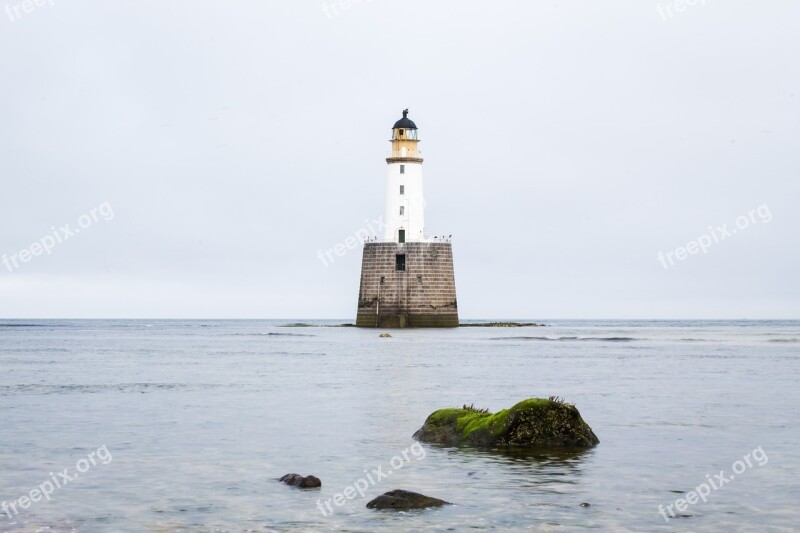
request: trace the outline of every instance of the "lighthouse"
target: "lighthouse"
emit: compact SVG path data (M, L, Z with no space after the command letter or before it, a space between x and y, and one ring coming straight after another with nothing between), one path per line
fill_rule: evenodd
M388 173L386 196L385 229L384 240L400 243L424 241L424 202L422 176L422 167L423 159L418 148L419 141L417 125L408 116L408 110L404 110L402 118L395 123L392 130L391 151L387 159Z
M420 141L416 124L409 118L407 108L402 117L392 126L391 150L386 160L388 167L383 238L374 239L364 244L356 326L363 327L402 328L407 327L458 327L458 316L453 263L452 244L449 237L426 235L424 216L425 203L423 191L422 155L418 146Z

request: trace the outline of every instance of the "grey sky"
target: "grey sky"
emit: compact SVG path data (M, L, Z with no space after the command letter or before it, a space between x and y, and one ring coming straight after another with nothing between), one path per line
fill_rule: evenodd
M461 318L798 318L800 306L800 127L799 3L787 0L771 2L706 0L679 11L668 1L620 2L563 2L367 1L332 10L338 2L268 0L245 2L172 1L100 2L54 0L25 13L21 1L9 0L0 14L0 225L0 254L13 255L107 201L114 213L11 271L0 263L0 317L355 318L361 254L359 246L326 267L318 257L383 213L389 129L405 106L420 128L425 165L427 233L452 235ZM664 269L656 254L676 249L766 203L771 215L700 252Z

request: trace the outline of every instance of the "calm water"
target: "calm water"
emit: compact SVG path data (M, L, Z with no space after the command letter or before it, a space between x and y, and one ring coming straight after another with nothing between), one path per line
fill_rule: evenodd
M327 327L286 328L287 321L4 321L0 332L0 501L15 501L66 468L73 475L80 459L106 445L85 473L12 517L0 514L0 531L567 531L800 531L800 322L627 322L551 321L543 328L391 331L393 339L378 339L378 331ZM520 456L427 446L409 454L413 434L433 409L471 403L497 411L528 397L558 395L577 405L602 442L585 454ZM768 460L752 466L667 523L658 511L722 470L730 476L733 463L760 446ZM414 490L458 504L444 508L396 515L364 508L370 498L396 488ZM393 473L324 517L317 506L379 467ZM324 482L321 490L301 492L273 480L290 472L317 475Z

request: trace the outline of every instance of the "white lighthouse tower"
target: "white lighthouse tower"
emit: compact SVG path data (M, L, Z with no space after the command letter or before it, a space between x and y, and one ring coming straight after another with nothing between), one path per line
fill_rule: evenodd
M439 238L429 239L425 237L423 184L422 179L422 158L418 148L418 127L408 117L408 110L403 110L403 118L395 123L392 129L392 150L386 161L388 165L388 177L384 239L364 243L356 325L362 327L457 327L459 323L453 262L452 245L449 239Z
M418 130L416 124L408 118L408 108L403 113L403 117L394 124L391 142L391 153L386 160L388 165L388 183L387 188L384 241L403 243L408 242L425 242L424 206L422 165L423 159L418 148Z

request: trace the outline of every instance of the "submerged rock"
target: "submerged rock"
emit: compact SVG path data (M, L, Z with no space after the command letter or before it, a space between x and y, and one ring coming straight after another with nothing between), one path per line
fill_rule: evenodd
M458 325L461 327L504 327L508 328L523 327L544 327L546 324L532 323L506 322L490 322L488 323L462 323Z
M314 488L321 487L321 481L319 478L310 475L305 477L298 474L292 473L293 474L288 474L280 478L279 481L289 485L301 488Z
M470 406L459 409L442 409L431 414L420 429L414 434L414 438L426 443L434 443L454 446L463 444L481 447L580 448L598 445L599 440L574 406L555 399L534 399L523 400L512 407L493 414Z
M403 510L420 509L449 505L450 503L440 499L426 496L418 493L404 490L393 490L377 497L369 502L366 507L370 509L380 509Z

